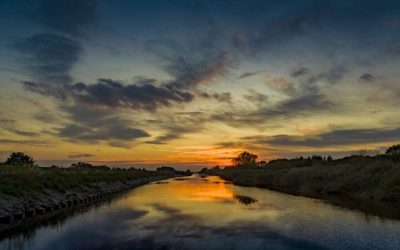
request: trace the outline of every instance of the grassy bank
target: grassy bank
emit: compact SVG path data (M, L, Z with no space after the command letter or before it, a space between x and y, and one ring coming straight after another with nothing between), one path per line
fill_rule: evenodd
M135 169L113 169L105 167L62 168L53 167L49 168L26 166L19 166L2 164L0 167L0 195L3 194L21 198L26 197L33 197L44 192L44 190L55 190L61 192L82 186L93 186L100 182L113 183L111 182L140 179L150 177L171 177L179 173L172 170L151 171Z
M348 197L363 200L372 200L396 202L400 202L400 162L399 157L390 157L386 155L379 155L374 157L364 156L355 156L334 160L330 159L328 160L318 157L305 159L279 160L271 161L264 167L231 167L207 169L203 169L201 173L206 174L217 175L238 185L260 187L288 193L298 195L321 198L329 196L337 196Z
M13 157L18 159L0 165L0 238L14 232L18 232L22 228L27 227L33 227L42 221L47 220L64 213L69 213L77 208L106 200L126 190L154 181L190 174L189 172L178 171L169 167L162 167L154 171L130 168L129 169L111 168L104 166L95 166L85 163L77 163L68 168L51 167L47 168L37 166L34 161L19 161L20 157Z

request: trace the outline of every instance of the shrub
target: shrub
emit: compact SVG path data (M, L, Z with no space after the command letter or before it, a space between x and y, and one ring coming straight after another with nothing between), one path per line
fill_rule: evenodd
M79 163L75 163L71 164L71 168L84 169L88 169L93 168L93 165L92 165L88 163L82 162L77 162Z
M33 158L28 155L21 152L13 152L8 158L5 163L5 164L9 165L18 166L34 166L35 164L35 162Z
M394 145L388 148L385 153L388 155L399 156L400 156L400 144L396 144L398 145Z

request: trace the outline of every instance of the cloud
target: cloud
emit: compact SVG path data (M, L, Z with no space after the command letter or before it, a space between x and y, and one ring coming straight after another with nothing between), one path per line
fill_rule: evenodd
M206 53L199 53L193 54L191 48L183 48L174 42L166 40L148 41L147 47L161 59L162 68L173 78L166 81L160 81L150 78L136 78L136 82L132 84L126 84L110 79L99 79L95 84L88 84L81 82L73 84L64 84L61 86L53 86L54 84L30 81L23 81L25 89L47 96L51 96L61 100L68 98L72 99L77 103L89 104L96 106L121 107L152 112L162 107L169 107L175 104L181 104L191 102L196 96L208 99L214 99L220 102L230 102L231 96L229 92L221 93L210 93L199 89L199 86L213 81L224 74L231 62L229 53L211 50ZM65 67L65 71L69 70L75 61L70 60L69 67Z
M74 105L72 106L64 106L60 108L67 114L68 122L61 127L57 128L56 135L68 141L76 142L95 143L103 141L112 146L119 147L131 147L136 140L141 138L145 138L150 136L147 132L141 129L133 127L135 125L132 121L121 118L111 110L107 109L99 109L83 105L78 106Z
M156 137L152 140L145 142L151 144L166 144L170 141L182 138L187 134L196 133L200 132L206 128L206 124L209 120L207 114L200 112L183 112L181 113L175 113L175 115L166 118L153 121L153 124L158 124L158 130L162 130L164 131L162 135Z
M232 55L227 51L219 48L217 44L212 42L203 40L197 41L193 41L193 43L184 44L180 44L172 40L164 39L154 39L147 42L147 49L154 54L160 59L160 63L165 72L166 72L173 77L172 85L177 88L190 89L198 87L201 84L211 83L226 72L233 62ZM211 37L207 36L203 39L212 39Z
M82 35L82 28L94 23L97 21L98 13L98 1L94 0L59 0L55 1L49 0L40 0L37 7L26 15L33 21L45 27L58 32L62 32L72 36Z
M29 71L34 78L40 81L60 83L68 83L72 81L72 78L69 73L75 63L77 63L80 57L82 50L80 43L73 39L61 35L49 33L41 33L19 40L13 44L13 48L20 52L22 66Z
M276 12L266 16L274 17L254 23L250 23L255 27L233 35L231 39L234 47L245 52L246 53L254 56L260 54L261 51L265 51L275 46L279 46L286 43L292 39L306 35L311 28L315 28L319 24L321 19L324 14L324 7L321 5L314 5L300 9L296 8L286 9L278 8L283 6L277 6Z
M68 158L72 159L81 158L88 158L96 156L92 154L78 153L73 153L75 154L70 154L69 153Z
M250 77L258 74L264 71L257 71L255 72L247 72L243 73L236 78L237 79L242 79Z
M209 83L221 76L226 69L230 61L229 54L225 52L221 52L214 56L207 58L200 59L199 61L191 59L187 59L180 57L174 58L171 60L171 64L165 65L165 70L170 74L175 77L176 80L175 85L178 87L189 88L196 87L200 84L205 83Z
M40 146L48 146L52 145L52 143L48 141L40 140L23 140L5 139L1 139L0 137L0 143L5 144L23 145Z
M70 75L70 71L79 60L83 50L80 38L83 36L82 29L87 26L96 22L97 19L98 5L96 0L91 1L85 0L62 0L58 1L46 0L42 0L34 3L30 8L34 9L26 14L34 22L46 28L51 30L51 32L38 33L18 40L12 44L13 48L20 53L20 62L25 69L29 72L34 79L44 83L57 84L62 84L71 83L73 79Z
M16 120L12 119L10 119L4 118L5 119L1 118L3 119L0 119L0 122L3 123L16 123Z
M360 82L375 82L377 78L373 75L369 73L365 73L361 75L360 74L359 81Z
M113 107L122 107L136 109L140 109L148 111L154 111L160 107L168 107L175 103L185 103L190 102L194 99L194 95L188 91L180 90L174 87L174 85L169 83L162 83L159 85L148 84L147 82L125 85L119 82L108 79L99 79L97 83L88 85L83 83L77 83L71 86L71 96L79 103L84 103L94 105Z
M21 81L22 85L23 85L24 89L44 96L53 97L60 100L66 100L69 94L68 90L65 87L65 85L54 86L53 84L49 84L45 83L30 81Z
M262 115L268 118L272 118L280 116L291 117L298 116L296 115L312 114L316 112L327 111L331 111L334 107L334 103L329 100L325 95L321 94L316 94L314 95L307 95L283 101L274 106L261 109L256 112L260 115Z
M258 144L264 144L279 147L285 146L298 147L313 147L311 148L353 145L364 145L369 143L388 142L396 142L400 141L400 128L396 128L392 129L352 129L336 130L315 135L303 136L278 135L276 136L256 136L241 138Z
M257 92L254 90L250 89L248 94L244 95L243 94L244 99L245 99L250 102L255 104L258 106L262 106L268 104L269 104L269 99L267 95Z
M232 109L228 112L216 112L209 117L212 121L224 123L234 127L240 127L247 126L256 127L264 129L268 127L273 128L282 126L281 121L284 119L288 119L301 116L306 117L320 114L326 112L335 112L337 107L328 97L323 94L313 94L296 97L291 97L288 99L280 101L276 103L272 103L268 101L268 97L256 92L254 95L248 96L248 101L256 104L256 108L252 109L246 108L247 109L240 108ZM260 98L259 103L256 102L257 98Z
M23 136L30 137L38 136L39 134L35 132L27 131L23 131L18 129L10 128L8 129L6 129L10 132L14 133L14 134Z
M196 94L200 97L206 99L214 99L218 101L219 102L225 102L230 103L232 98L231 93L227 92L219 93L215 92L213 93L202 91L200 91Z
M310 74L311 72L312 71L308 68L304 67L299 67L301 68L297 68L293 69L290 73L290 76L295 78L305 76Z
M265 81L268 86L272 89L286 94L291 95L296 91L295 88L294 83L291 82L282 77L274 75L266 75L265 77Z
M122 126L117 122L117 124L110 126L99 126L95 128L87 127L80 126L75 124L69 124L61 129L59 131L59 136L70 139L77 139L83 141L92 141L94 142L102 140L133 140L145 137L149 137L149 134L144 131L139 129Z
M338 83L341 79L342 80L348 71L344 66L337 66L333 67L329 70L328 71L313 75L307 80L312 83L319 82L324 82L332 84Z

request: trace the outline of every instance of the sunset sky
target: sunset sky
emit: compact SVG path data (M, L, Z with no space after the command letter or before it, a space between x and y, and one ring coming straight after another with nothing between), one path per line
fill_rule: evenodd
M11 151L27 152L44 165L55 163L66 166L72 162L83 161L113 165L146 166L172 165L185 168L229 164L232 156L245 149L258 154L260 160L314 154L340 156L361 150L380 151L400 140L400 1L192 1L105 1L51 0L39 1L1 0L0 8L0 160L4 160Z

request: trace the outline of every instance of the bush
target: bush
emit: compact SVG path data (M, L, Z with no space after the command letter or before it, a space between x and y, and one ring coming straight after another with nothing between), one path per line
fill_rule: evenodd
M400 144L396 144L398 145L394 145L388 148L385 153L388 155L396 156L400 156Z
M21 152L13 152L8 158L5 163L5 164L9 165L18 166L34 166L35 164L35 162L33 158L28 155Z
M242 167L257 167L257 164L256 160L258 156L245 151L245 152L240 153L237 157L233 158L232 161L233 162L235 166Z

